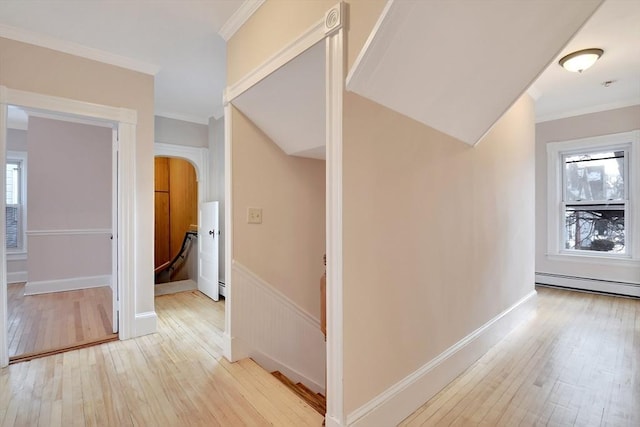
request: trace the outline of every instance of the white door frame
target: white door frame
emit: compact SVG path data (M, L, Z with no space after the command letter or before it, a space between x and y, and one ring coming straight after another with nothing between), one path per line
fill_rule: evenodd
M117 150L118 166L118 187L116 192L117 212L117 229L114 237L118 251L117 261L118 269L113 279L119 287L119 301L112 302L119 305L119 339L127 339L134 336L135 304L135 279L136 275L135 254L135 182L136 167L135 158L137 112L134 110L101 105L58 97L11 89L0 85L0 163L6 163L7 105L13 105L94 120L112 124L118 133L119 139ZM9 361L7 333L7 293L6 248L3 243L0 247L0 307L0 367L7 366ZM0 206L0 222L5 223L5 200L3 196ZM6 232L5 228L0 226L0 240L4 242ZM5 186L5 175L0 173L0 186Z
M227 235L225 242L225 314L224 355L228 360L233 361L243 354L242 344L234 340L232 319L233 297L232 268L233 264L232 169L232 103L234 99L311 47L324 40L326 48L325 63L326 95L326 210L327 280L327 403L326 426L346 426L343 393L343 294L342 271L342 136L343 94L345 78L344 65L344 24L346 19L344 3L341 2L327 11L322 19L260 66L226 89L224 100L225 152L225 228Z

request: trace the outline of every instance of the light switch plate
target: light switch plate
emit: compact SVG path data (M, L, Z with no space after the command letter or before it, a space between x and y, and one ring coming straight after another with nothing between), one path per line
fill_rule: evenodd
M247 223L252 224L261 224L262 222L262 209L260 208L253 208L249 207L247 213Z

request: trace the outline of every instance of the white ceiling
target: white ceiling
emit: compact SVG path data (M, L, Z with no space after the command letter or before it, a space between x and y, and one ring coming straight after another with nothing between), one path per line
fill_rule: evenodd
M165 0L161 1L149 0L83 0L0 0L0 35L68 50L82 52L83 47L93 48L93 56L106 58L112 62L150 73L155 73L155 113L159 115L207 124L209 117L222 115L222 93L226 83L226 44L220 32L227 38L264 0Z
M233 100L233 104L241 111L287 154L296 156L321 159L325 159L325 44L321 41L283 66Z
M222 92L226 84L225 41L264 0L92 0L0 0L0 35L69 51L94 54L94 58L155 74L155 114L201 123L222 114ZM438 113L476 111L468 102L471 97L441 103L443 97L452 93L470 94L468 84L486 81L480 73L493 59L490 54L511 58L512 67L521 68L521 62L514 57L525 45L517 43L517 30L513 37L504 37L504 22L518 23L538 43L544 41L550 25L558 21L568 24L575 21L560 19L561 15L539 24L527 8L537 4L553 4L554 14L563 3L572 9L581 5L576 2L506 2L518 6L520 13L495 10L490 16L469 6L487 5L497 8L504 0L471 3L462 1L436 2L414 2L395 0L395 7L433 8L427 11L416 10L402 21L405 26L415 22L433 37L423 38L419 45L406 45L413 61L417 52L425 52L424 70L416 63L383 63L370 74L387 73L388 81L380 85L364 82L375 90L384 90L389 85L394 90L412 77L420 78L420 88L411 95L422 110L430 106ZM532 92L540 95L536 103L537 121L640 103L640 2L632 0L607 0L561 52L556 52L549 66L535 83ZM557 66L557 59L566 53L586 47L602 47L606 52L595 66L581 74L568 73ZM486 86L481 112L490 104L499 104L492 97L514 83L503 80L506 73L502 69L489 76L491 84ZM384 48L403 39L393 30L389 36L382 38ZM506 45L485 43L491 35L504 39ZM465 120L458 116L449 126L457 129ZM473 114L468 125L480 129ZM600 83L613 79L615 83L606 89ZM430 73L436 68L444 75L444 79ZM282 89L269 89L280 92L275 99L282 99ZM469 23L456 14L465 12ZM396 49L389 49L391 58L398 54ZM448 7L452 8L451 13L441 14ZM501 109L493 107L490 116ZM480 91L473 99L481 99ZM437 62L441 67L432 67Z
M630 105L640 104L640 1L624 0L607 0L547 68L534 85L534 91L539 94L536 104L537 121L543 121ZM603 48L604 54L594 66L580 74L568 72L558 65L558 61L562 56L575 51L591 47ZM614 81L609 87L604 87L602 83L608 81Z
M600 0L566 1L527 1L497 0L472 2L463 0L437 1L414 1L399 0L389 3L375 31L360 55L347 81L348 89L471 145L477 143L490 128L525 91L600 4Z

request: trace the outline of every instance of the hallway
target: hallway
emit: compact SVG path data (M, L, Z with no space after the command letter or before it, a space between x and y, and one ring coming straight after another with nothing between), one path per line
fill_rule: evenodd
M113 426L250 425L321 425L322 417L269 374L248 359L231 365L221 355L221 341L224 316L224 301L215 302L195 291L157 297L156 302L158 317L158 333L125 341L119 341L16 364L0 370L0 426L31 425L90 425Z

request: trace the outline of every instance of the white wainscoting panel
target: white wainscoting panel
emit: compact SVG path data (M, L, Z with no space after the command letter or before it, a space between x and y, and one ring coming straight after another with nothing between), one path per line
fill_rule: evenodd
M324 392L326 357L326 345L320 327L319 321L269 284L245 267L234 261L232 269L233 279L232 284L233 310L233 335L232 340L241 342L247 354L269 371L278 370L294 381L301 382L316 392Z
M465 337L436 357L347 416L347 425L360 427L369 426L389 426L396 425L412 413L447 385L503 338L516 326L535 313L536 303L536 292L532 291L516 303Z

